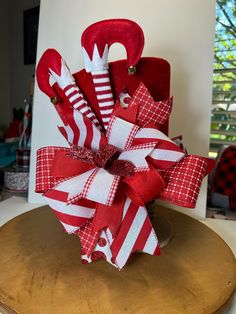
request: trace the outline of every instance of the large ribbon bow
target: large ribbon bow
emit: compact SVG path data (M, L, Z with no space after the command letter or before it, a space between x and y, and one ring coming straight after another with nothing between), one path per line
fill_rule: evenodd
M76 232L80 235L84 256L90 261L92 257L98 258L102 253L94 254L97 250L96 246L103 244L106 259L121 269L133 251L138 250L153 254L158 254L158 242L146 211L144 205L157 197L159 193L164 187L165 183L157 169L161 164L160 154L166 154L165 160L172 164L180 160L185 154L169 138L155 127L140 127L117 116L113 116L108 126L107 137L100 141L100 146L98 150L79 147L69 149L54 147L44 148L38 151L38 170L42 164L40 178L46 177L48 166L51 170L51 177L54 181L54 186L45 193L45 197L68 232ZM87 204L80 205L87 199ZM47 158L51 153L52 159ZM58 202L59 193L61 197ZM45 166L49 161L49 165Z
M171 108L169 101L156 104L143 84L140 85L130 101L128 109L122 109L118 104L115 108L107 128L106 136L86 117L76 110L67 108L66 123L60 130L70 144L70 148L60 147L46 147L37 151L36 191L44 194L46 200L68 233L77 233L80 237L82 249L81 254L83 263L88 263L102 257L112 264L120 269L125 265L130 255L136 250L155 255L159 255L159 244L145 207L145 204L158 197L172 202L179 205L194 207L202 180L207 172L207 161L203 158L197 156L185 155L181 149L155 126L159 121L167 121ZM145 122L150 121L151 116L155 125L149 125ZM154 109L147 112L143 110L144 106Z

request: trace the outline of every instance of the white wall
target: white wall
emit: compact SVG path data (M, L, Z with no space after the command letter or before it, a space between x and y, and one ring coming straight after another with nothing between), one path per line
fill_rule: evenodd
M89 0L69 0L65 1L59 0L41 0L41 7L38 46L38 59L46 48L55 47L64 57L74 72L83 67L80 49L80 38L83 30L92 23L98 20L109 18L121 17L133 19L140 24L145 34L146 43L143 56L152 56L163 57L169 61L172 69L171 90L174 97L174 108L171 119L170 128L170 135L176 135L183 134L189 152L206 156L208 151L210 122L210 110L213 53L215 10L215 0L177 0L173 1L153 0L138 1L134 0L122 0L118 1L102 0L93 1ZM35 94L33 130L33 140L29 202L42 202L41 198L33 192L34 188L35 164L35 153L38 148L47 145L65 145L65 140L58 134L56 126L59 120L48 99L36 87ZM204 217L206 204L206 185L204 183L196 210L183 210L189 214L193 214L197 217ZM124 57L124 49L113 49L111 55L111 60L119 59Z

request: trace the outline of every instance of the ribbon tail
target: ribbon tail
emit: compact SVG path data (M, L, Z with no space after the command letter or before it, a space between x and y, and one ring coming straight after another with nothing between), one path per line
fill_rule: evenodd
M100 234L99 238L95 247L91 255L87 255L85 251L83 249L81 252L81 260L83 264L85 264L90 263L94 261L102 258L108 262L109 263L118 268L118 266L113 262L112 253L110 248L110 244L112 240L110 232L108 228L107 230L102 230Z
M84 254L90 257L98 241L100 234L100 232L99 231L95 232L93 231L92 224L92 219L91 219L89 220L88 220L86 224L85 224L78 230L77 234L79 235L81 243L82 250L81 251L81 255Z
M145 252L152 255L159 255L160 250L159 249L158 239L152 226L145 207L139 206L134 203L127 197L124 210L122 223L120 228L116 236L111 245L111 249L113 257L113 262L121 269L123 268L131 254L135 251L140 251Z
M94 202L89 201L85 200L81 200L75 204L67 206L68 193L66 192L54 189L47 192L44 196L45 199L48 204L62 225L67 233L72 234L70 233L75 233L94 215L95 210L95 206Z
M122 220L122 216L125 200L126 198L124 192L122 188L121 188L117 190L116 196L113 205L111 206L104 205L100 203L98 203L97 202L95 215L93 221L93 228L94 232L98 231L105 228L106 227L108 227L111 233L113 238L114 238L119 228L120 224Z
M176 205L191 208L195 208L198 197L200 191L200 187L203 179L209 172L213 164L209 162L207 158L193 155L187 155L179 162L175 165L169 168L162 172L162 177L165 183L165 187L161 192L160 190L159 198L172 203Z

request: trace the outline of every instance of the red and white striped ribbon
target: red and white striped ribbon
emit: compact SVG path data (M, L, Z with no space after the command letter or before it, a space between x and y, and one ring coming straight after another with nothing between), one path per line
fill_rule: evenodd
M44 195L44 197L48 204L50 206L60 222L68 233L73 233L77 231L89 218L93 217L94 213L95 213L94 204L90 202L83 200L79 203L67 205L68 192L63 191L58 188L51 190Z
M84 147L98 151L99 147L104 136L95 126L95 125L79 112L79 111L71 109L70 115L71 116L67 115L68 124L64 126L58 126L61 133L65 138L70 145L75 145Z
M122 150L130 148L134 138L135 134L138 132L139 128L137 125L131 123L119 118L115 116L113 116L109 123L109 125L107 129L107 134L106 134L108 141L108 143L113 145L118 148Z
M141 251L153 255L159 255L159 247L158 240L147 213L146 209L135 204L127 197L124 206L121 226L115 238L113 238L109 228L101 231L99 238L104 240L102 241L98 241L91 256L84 254L81 257L83 261L89 263L94 260L93 255L100 258L102 257L114 266L118 267L119 269L123 268L132 252L137 251Z
M91 72L96 96L104 127L107 129L111 116L114 106L113 94L112 92L108 70L103 70L101 71L93 71Z
M136 134L133 143L135 145L146 142L152 140L157 142L156 146L149 155L149 157L153 165L159 170L165 169L170 167L177 162L182 159L185 155L181 148L174 143L170 138L156 128L140 128Z
M145 208L134 204L127 196L126 202L124 208L122 222L119 230L114 240L112 241L111 248L113 259L116 263L119 268L122 268L126 263L130 255L135 251L139 250L147 253L153 255L159 255L159 247L157 238L154 230L151 224L149 217Z
M148 155L153 164L158 170L165 169L171 166L178 161L183 158L185 154L183 152L170 138L156 128L139 128L138 126L114 116L110 120L109 126L107 130L107 136L109 144L111 144L123 150L130 149L131 151L135 149L136 145L141 149L140 145L143 144L151 143L154 149L151 149ZM136 154L137 159L139 155ZM154 142L157 145L153 145Z

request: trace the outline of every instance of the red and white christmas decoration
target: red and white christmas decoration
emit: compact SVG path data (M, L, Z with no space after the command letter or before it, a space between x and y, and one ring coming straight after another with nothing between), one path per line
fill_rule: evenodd
M98 104L88 103L85 99L78 85L83 81L75 80L59 53L52 49L46 51L39 62L37 70L38 87L51 98L64 125L58 128L68 143L68 147L44 147L37 151L36 192L42 193L67 233L75 233L80 237L82 262L87 263L103 258L116 267L122 269L133 252L138 251L154 255L159 255L159 243L145 207L147 203L157 198L165 199L175 204L187 207L195 207L202 179L210 170L209 161L203 157L188 155L165 134L161 130L168 120L172 107L172 98L159 101L155 101L142 81L131 96L125 90L114 100L109 77L107 59L109 46L115 42L123 43L127 50L127 67L135 68L143 48L143 32L137 24L129 20L115 19L96 23L87 28L82 37L83 51L86 71L92 73L91 84L95 90ZM101 115L100 125L94 113L98 106ZM51 84L51 77L56 82ZM106 101L111 103L105 106Z

